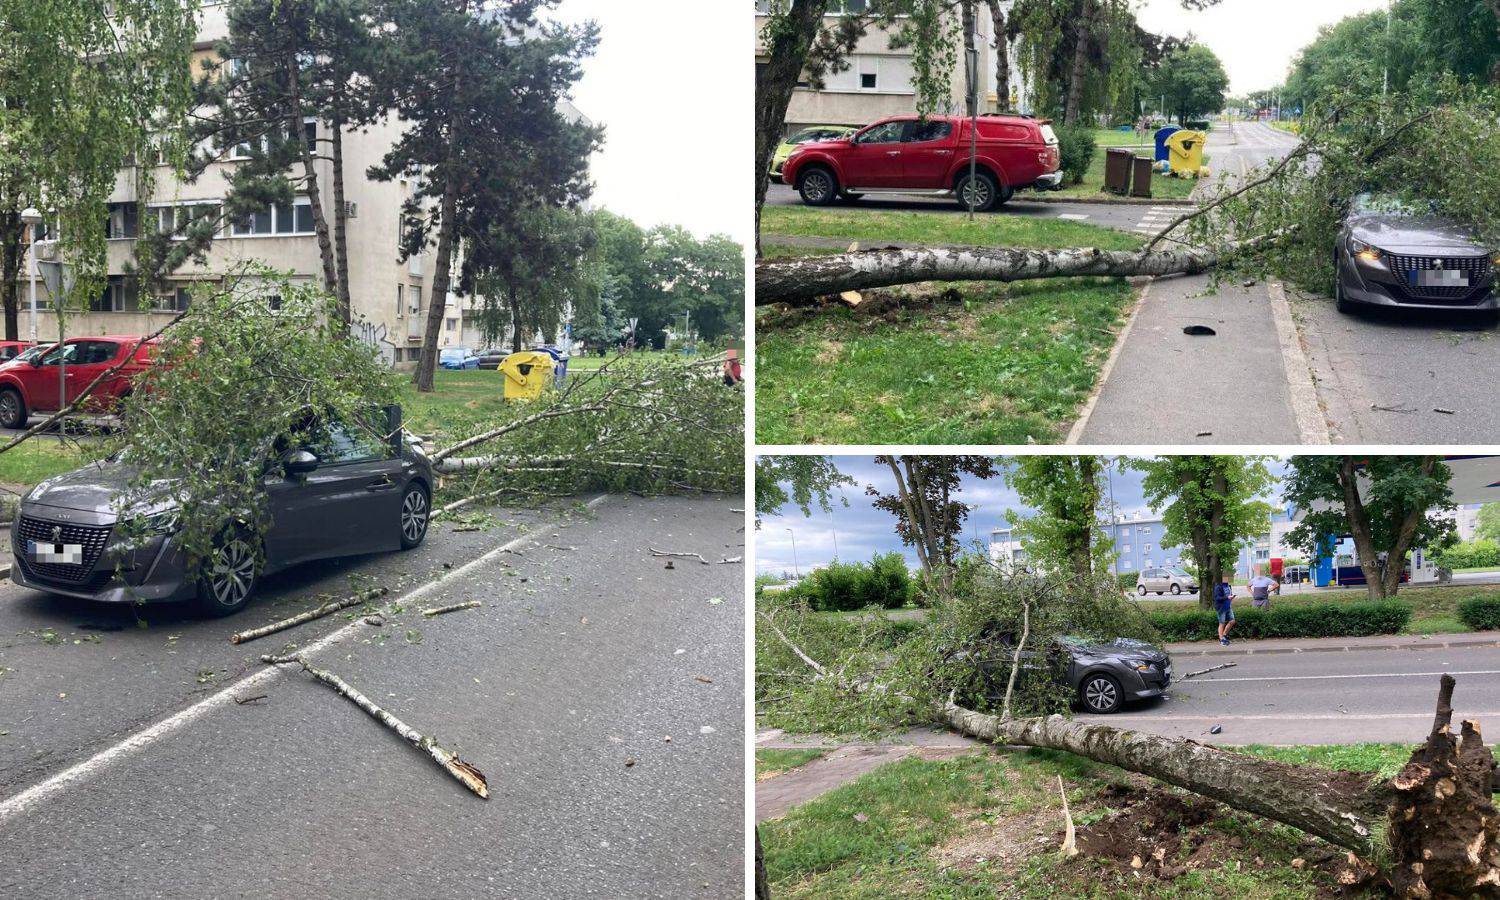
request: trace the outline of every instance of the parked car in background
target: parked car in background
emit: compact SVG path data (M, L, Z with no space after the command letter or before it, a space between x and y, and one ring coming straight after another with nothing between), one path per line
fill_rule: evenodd
M1125 703L1162 697L1170 688L1173 672L1170 656L1164 649L1143 641L1128 638L1100 641L1064 636L1048 646L1022 650L1020 679L1041 679L1066 690L1081 709L1089 713L1106 714L1118 711ZM1016 644L1015 634L994 628L983 633L980 640L981 650L971 656L977 667L976 689L992 704L1003 702Z
M1018 188L1056 189L1061 186L1059 143L1048 121L1013 115L979 116L977 138L971 155L971 119L951 116L900 116L881 120L845 138L804 144L794 149L783 166L782 181L797 188L806 205L825 206L841 198L851 202L870 192L951 194L961 205L983 211L1007 202Z
M1280 580L1284 584L1299 584L1310 580L1310 570L1308 566L1299 564L1284 567Z
M7 362L17 357L35 345L28 341L0 341L0 363Z
M479 360L478 367L484 369L497 369L505 357L509 355L509 351L501 348L490 348L478 351L477 356Z
M1137 591L1142 597L1151 591L1161 596L1167 592L1176 595L1186 592L1197 593L1199 586L1196 577L1177 567L1156 567L1144 569L1140 572L1137 582Z
M467 347L451 347L440 350L439 364L442 368L458 370L480 368L480 358Z
M858 126L830 125L815 125L800 129L785 138L774 151L770 169L771 176L775 181L780 179L783 165L791 153L800 145L813 142L836 140L847 136L856 130Z
M1480 244L1473 234L1424 205L1418 207L1384 194L1364 193L1353 198L1340 228L1333 254L1335 273L1334 294L1339 312L1351 313L1361 308L1400 308L1433 311L1465 310L1481 317L1488 325L1500 321L1500 302L1495 293L1494 271L1500 260L1500 250Z
M0 427L15 428L22 427L33 412L53 412L74 401L100 375L123 360L123 365L90 393L82 408L94 412L110 412L119 400L130 392L133 379L149 367L158 341L142 341L136 336L73 337L62 344L31 349L0 365Z
M11 533L15 564L11 576L17 584L48 592L109 603L192 601L203 614L226 615L242 609L252 597L261 578L298 563L325 558L411 548L421 543L427 530L433 474L426 456L401 432L399 407L386 410L386 428L363 428L310 420L288 445L268 447L262 455L263 484L272 524L261 540L233 526L233 513L226 511L226 527L211 557L193 571L173 538L173 502L166 498L141 510L161 526L143 545L130 549L111 541L111 533L120 519L119 501L135 478L127 459L97 463L41 482L23 497Z

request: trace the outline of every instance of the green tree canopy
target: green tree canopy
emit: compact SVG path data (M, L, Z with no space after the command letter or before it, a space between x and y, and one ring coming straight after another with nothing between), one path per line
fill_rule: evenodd
M1327 540L1350 534L1373 599L1396 595L1408 551L1419 546L1438 553L1455 540L1455 524L1445 513L1456 508L1451 498L1450 470L1437 456L1318 456L1294 456L1284 492L1287 503L1305 512L1299 524L1287 536L1288 543L1315 559L1326 559L1330 550Z
M1221 62L1211 49L1201 44L1194 44L1168 54L1158 70L1155 85L1157 92L1164 96L1168 108L1181 126L1189 120L1215 114L1224 107L1228 78Z
M1102 458L1088 455L1072 456L1046 455L1018 457L1011 461L1005 473L1006 482L1035 513L1029 516L1015 511L1006 512L1015 534L1025 541L1028 558L1034 560L1041 571L1069 574L1087 579L1107 572L1115 557L1113 540L1104 527L1105 472Z
M1261 498L1274 482L1263 457L1223 455L1193 455L1131 460L1130 466L1144 473L1143 491L1148 502L1162 514L1166 531L1161 544L1190 548L1200 586L1199 598L1201 606L1211 606L1212 588L1226 572L1233 574L1234 562L1248 539L1269 532L1271 505Z

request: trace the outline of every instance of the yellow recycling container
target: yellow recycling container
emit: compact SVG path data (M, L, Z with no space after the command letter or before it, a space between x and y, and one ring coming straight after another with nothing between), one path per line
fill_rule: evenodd
M555 362L549 353L538 351L523 351L508 355L498 367L504 378L504 388L503 395L506 400L529 400L538 398L553 383Z
M1166 141L1171 172L1174 176L1191 178L1196 177L1203 166L1203 152L1207 137L1204 132L1198 131L1181 130L1172 134Z

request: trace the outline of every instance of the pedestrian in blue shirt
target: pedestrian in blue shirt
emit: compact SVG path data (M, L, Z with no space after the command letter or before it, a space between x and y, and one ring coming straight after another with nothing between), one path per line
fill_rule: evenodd
M1234 623L1234 616L1232 605L1234 594L1231 584L1231 579L1229 575L1224 575L1221 583L1215 586L1213 597L1218 620L1218 631L1221 645L1227 646L1231 643L1228 638L1228 634Z

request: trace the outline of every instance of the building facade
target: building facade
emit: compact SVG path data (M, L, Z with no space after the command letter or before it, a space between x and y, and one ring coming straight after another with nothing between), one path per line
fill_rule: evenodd
M848 67L842 71L825 75L823 87L815 89L809 81L798 82L786 114L786 134L809 125L864 125L888 116L913 113L916 109L913 58L910 48L891 49L889 32L879 27L870 27L847 58ZM981 111L992 112L1008 108L1030 113L1031 94L1014 62L1017 57L1012 41L1010 73L1011 95L1004 104L996 93L993 22L986 5L980 4L976 18L978 65L981 81ZM946 103L937 112L946 114L961 113L965 108L967 81L962 51L950 79L950 89ZM826 23L831 26L844 12L865 13L869 0L830 0ZM766 62L761 37L770 0L756 0L757 65Z
M227 195L233 170L246 156L237 148L229 148L193 182L179 180L171 167L149 159L121 169L109 200L108 283L86 311L69 309L64 317L65 337L110 334L150 334L188 306L192 290L216 285L242 265L253 262L290 275L291 281L321 282L322 265L309 201L304 195L287 207L268 208L244 221L223 224L202 260L191 260L169 275L161 288L147 292L126 271L142 229L171 230L178 216L193 208L219 206ZM399 246L403 204L417 187L405 178L380 183L365 176L397 140L404 128L393 114L371 127L343 134L348 269L353 333L393 366L408 367L417 361L431 303L443 304L444 316L437 346L459 346L476 335L473 316L476 299L430 295L435 256L431 247L402 261ZM207 0L199 10L199 34L194 46L195 69L213 57L215 42L228 34L227 3ZM58 339L58 321L45 283L38 280L35 333L42 342ZM324 216L333 228L332 161L326 158L315 162ZM26 269L22 272L19 332L24 340L33 332ZM326 122L305 121L308 136L327 141ZM152 183L141 212L142 182ZM569 105L563 113L583 117Z

